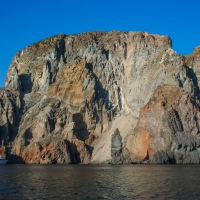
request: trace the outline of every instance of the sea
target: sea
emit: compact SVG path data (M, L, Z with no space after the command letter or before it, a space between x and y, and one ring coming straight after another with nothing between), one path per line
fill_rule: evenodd
M177 199L200 199L200 165L142 165L138 164L132 165L27 165L23 164L19 165L15 164L8 164L6 165L0 165L0 200L17 200L15 199L26 200L46 200L51 199L60 200L73 200L108 199L121 200L128 199L132 200L137 199L152 199L156 200Z

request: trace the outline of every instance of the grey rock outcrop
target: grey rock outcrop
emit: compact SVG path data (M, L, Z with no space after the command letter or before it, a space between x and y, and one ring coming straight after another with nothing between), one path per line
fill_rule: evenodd
M122 142L122 138L118 129L116 129L112 136L111 143L111 155L112 159L111 163L115 164L122 163L123 163L122 144L123 146Z

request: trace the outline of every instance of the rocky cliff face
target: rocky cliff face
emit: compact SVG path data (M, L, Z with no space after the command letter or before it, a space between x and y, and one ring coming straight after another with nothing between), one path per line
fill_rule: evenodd
M6 88L0 91L0 153L6 155L10 162L41 163L124 163L140 162L161 163L200 163L200 121L199 100L200 96L199 85L200 72L198 68L200 64L200 51L197 47L192 55L186 56L179 55L172 50L170 37L138 32L119 32L115 31L110 33L100 32L85 33L77 35L58 35L34 44L17 53L10 65L6 81Z

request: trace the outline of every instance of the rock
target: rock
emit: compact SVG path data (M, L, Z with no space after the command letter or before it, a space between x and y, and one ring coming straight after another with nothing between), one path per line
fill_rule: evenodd
M166 152L165 152L161 150L161 151L156 152L153 156L152 161L151 159L151 163L156 164L167 164L171 161L169 161L169 157Z
M171 39L167 36L154 35L143 32L124 32L115 31L111 32L94 32L70 35L61 34L33 44L18 52L10 64L6 81L6 88L0 90L0 144L0 148L6 148L6 155L11 162L40 163L44 164L51 163L137 163L145 162L154 163L199 163L200 134L200 114L199 110L200 96L200 73L199 69L200 59L199 47L194 49L193 53L188 56L178 55L171 47Z
M11 75L9 75L5 85L6 85L6 88L13 91L19 91L20 93L21 89L21 85L20 78L18 74L17 68L15 66L12 68L10 68L9 73Z
M140 115L137 126L134 130L134 134L130 135L126 146L128 150L135 156L133 159L138 160L148 160L152 163L199 163L199 159L197 155L192 159L195 154L187 153L187 149L196 149L199 145L199 127L198 123L200 114L198 105L194 105L190 96L181 89L167 85L162 85L157 88L147 104L141 109ZM188 155L191 160L188 162Z
M123 163L122 147L122 138L118 129L117 128L112 136L111 143L111 155L112 159L111 163L115 164L119 163Z

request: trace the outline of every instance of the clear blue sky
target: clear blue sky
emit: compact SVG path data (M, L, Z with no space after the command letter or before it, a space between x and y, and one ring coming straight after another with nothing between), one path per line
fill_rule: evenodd
M46 38L52 35L56 35L63 32L67 34L77 33L100 30L109 31L115 30L126 31L146 31L150 33L165 35L169 35L173 41L173 49L182 54L188 54L192 52L194 47L200 45L200 0L0 0L0 83L0 87L3 86L7 71L12 58L18 51L35 42Z

